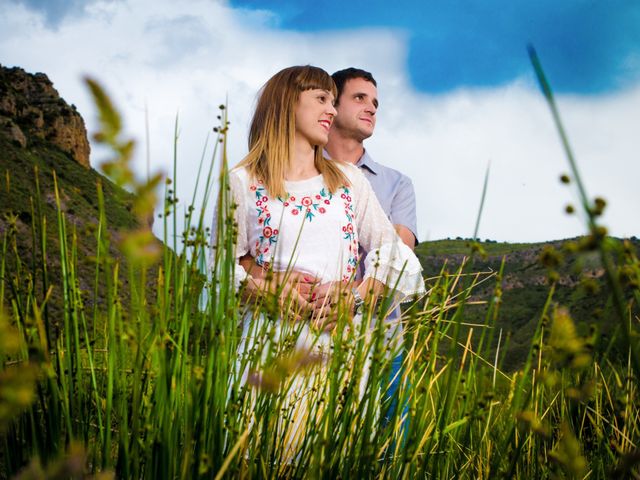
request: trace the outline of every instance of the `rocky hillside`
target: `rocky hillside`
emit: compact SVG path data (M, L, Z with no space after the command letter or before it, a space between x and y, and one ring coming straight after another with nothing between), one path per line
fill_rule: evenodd
M48 303L46 312L53 326L61 324L62 300L57 211L54 189L54 172L60 194L60 206L66 217L69 243L77 241L78 283L85 294L86 307L100 301L100 291L96 297L93 287L96 273L95 254L96 250L95 227L98 222L97 184L101 183L104 193L108 230L114 241L122 230L135 228L139 224L131 211L132 197L90 167L87 133L82 117L58 95L51 82L45 74L29 74L18 68L0 68L0 245L4 243L6 251L0 253L0 267L4 265L5 286L3 304L20 310L26 307L13 301L33 285L39 303L43 301L46 286L52 286L52 296ZM115 240L110 248L110 255L117 260L121 256L114 246ZM39 181L40 196L37 193L36 180ZM44 237L47 249L41 248Z
M6 68L0 65L0 132L17 146L24 148L33 145L36 138L58 148L84 167L89 168L90 147L84 122L74 105L68 105L60 96L47 76L42 73L30 74L19 68Z

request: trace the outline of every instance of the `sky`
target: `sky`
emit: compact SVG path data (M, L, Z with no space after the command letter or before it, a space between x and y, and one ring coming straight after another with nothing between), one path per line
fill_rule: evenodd
M497 0L318 2L283 0L0 0L0 64L47 74L65 101L76 105L91 132L97 130L96 112L81 78L89 74L103 84L123 114L127 131L139 142L134 166L141 176L147 172L147 153L151 171L173 172L174 126L178 119L177 190L183 209L191 198L200 158L211 156L218 105L227 103L230 121L228 152L231 165L246 155L247 132L257 92L270 76L289 65L313 64L332 72L352 65L372 72L378 82L380 105L375 135L364 143L373 158L410 176L416 191L419 241L473 236L486 170L490 176L478 236L498 241L527 242L563 239L586 233L585 222L578 216L564 213L566 204L577 204L575 185L561 185L559 177L570 170L551 116L538 87L527 54L527 44L535 46L552 87L589 196L601 196L608 202L602 222L616 237L640 236L640 188L640 3L635 0L536 2ZM106 153L93 145L91 164L98 168Z

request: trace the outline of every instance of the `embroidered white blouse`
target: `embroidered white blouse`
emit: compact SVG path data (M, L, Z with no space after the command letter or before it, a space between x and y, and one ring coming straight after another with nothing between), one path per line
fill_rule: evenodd
M425 292L420 263L414 253L400 239L382 209L369 183L359 169L351 165L340 164L350 183L332 194L325 186L322 174L302 181L285 181L286 198L275 198L270 196L261 181L252 181L244 168L236 168L229 173L229 183L234 201L237 205L234 216L238 226L236 259L249 252L261 266L272 266L275 271L295 270L308 273L324 282L341 280L346 281L354 278L358 261L358 243L370 253L363 260L365 267L364 279L372 277L395 289L396 299L402 301ZM236 286L248 275L238 262L235 273Z

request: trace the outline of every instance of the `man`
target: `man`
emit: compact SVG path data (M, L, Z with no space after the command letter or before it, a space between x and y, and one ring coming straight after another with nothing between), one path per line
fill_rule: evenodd
M375 162L364 148L363 142L373 134L376 122L376 114L379 104L377 93L377 84L371 73L357 68L349 68L335 72L332 76L337 88L337 98L335 106L337 113L329 134L329 139L325 149L331 158L354 164L361 169L371 184L378 200L403 242L413 249L417 243L416 226L416 209L414 188L410 179L405 175L394 169ZM401 339L401 330L397 324L399 310L389 315L388 323L394 326L388 334L389 338ZM360 256L361 262L367 254L361 250ZM361 263L360 279L364 273L363 262Z

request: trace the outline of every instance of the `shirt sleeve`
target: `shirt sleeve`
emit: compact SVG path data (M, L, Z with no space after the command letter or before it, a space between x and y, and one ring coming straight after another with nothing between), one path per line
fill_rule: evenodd
M415 240L417 246L417 227L416 208L415 191L411 180L405 175L401 175L394 197L391 203L390 218L392 224L405 226L413 233Z
M378 280L390 288L395 294L396 300L401 301L410 300L412 296L425 294L425 288L421 273L422 269L419 261L411 249L403 243L380 205L370 184L359 170L354 168L349 170L353 185L355 204L355 217L359 243L368 253L364 260L365 271L364 280L371 278Z
M246 190L238 172L236 171L231 171L228 176L228 192L223 192L218 198L214 212L211 240L211 253L209 263L209 269L217 268L220 263L216 261L216 257L221 258L218 254L218 250L220 247L218 239L222 233L231 229L232 235L235 235L234 248L234 254L235 262L233 275L234 283L237 290L242 282L247 278L248 274L238 261L244 255L249 252L247 207ZM218 219L221 211L233 211L233 220L230 224L226 222L219 223ZM219 205L222 197L224 203ZM224 204L228 202L228 206Z

